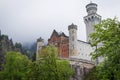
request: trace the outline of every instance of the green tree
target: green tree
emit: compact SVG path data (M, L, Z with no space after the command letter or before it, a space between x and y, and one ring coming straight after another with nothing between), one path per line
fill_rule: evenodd
M100 64L97 66L96 71L97 73L96 74L99 80L120 80L120 22L115 18L113 19L107 19L100 22L99 24L95 25L95 28L96 32L92 34L91 35L91 39L92 37L91 42L92 46L96 46L100 44L102 44L102 46L97 49L97 53L96 50L92 54L92 55L94 59L100 56L102 56L104 59L104 61Z
M16 42L14 46L15 47L15 51L18 52L20 52L25 54L23 50L22 44L17 42Z
M97 71L96 72L96 67L93 67L85 77L85 80L98 80L100 79L97 79L96 75Z
M28 70L28 66L30 62L28 58L24 55L20 54L22 53L16 52L7 52L5 56L6 60L6 63L2 66L4 66L4 70L0 72L0 80L24 80L27 72Z
M40 60L35 62L31 65L31 70L28 76L29 76L29 80L31 79L31 80L35 79L36 80L69 80L71 75L72 75L73 72L68 61L64 60L59 60L57 57L57 50L54 46L50 45L45 47L44 47L41 52L40 55Z

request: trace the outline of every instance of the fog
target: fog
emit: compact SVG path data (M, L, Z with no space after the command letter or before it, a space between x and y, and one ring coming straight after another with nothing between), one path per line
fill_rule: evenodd
M90 3L90 0L0 0L0 29L2 33L7 35L11 38L12 38L14 42L19 42L23 43L36 41L37 38L42 37L47 43L47 39L51 36L51 34L54 29L59 32L64 32L67 36L68 34L68 25L72 24L73 23L77 25L78 27L78 39L85 41L85 25L83 19L83 17L87 15L85 6L89 3ZM120 16L120 4L119 6L120 0L92 0L93 3L97 3L98 5L98 9L97 13L102 16L102 19L118 17L119 20Z

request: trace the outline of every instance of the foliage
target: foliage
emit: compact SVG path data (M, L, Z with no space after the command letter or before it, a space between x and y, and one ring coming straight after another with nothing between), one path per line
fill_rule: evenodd
M4 38L8 39L8 36L6 35L0 35L0 41Z
M6 63L2 66L4 66L4 70L0 72L0 80L24 80L27 72L28 70L28 66L30 62L28 58L20 53L18 52L7 52L5 56L6 60Z
M32 53L34 54L31 54L31 58L33 62L34 61L36 60L36 53Z
M97 73L96 67L93 67L90 71L85 78L85 80L98 80L100 79L97 79L96 75Z
M71 75L72 75L73 72L68 61L64 60L59 60L57 57L57 49L53 46L49 45L51 46L47 46L43 48L40 54L41 54L40 60L33 62L32 62L24 55L18 52L7 52L5 56L6 60L6 63L3 65L4 69L5 70L0 71L0 80L69 80Z
M23 48L21 43L17 43L17 41L14 46L15 47L15 51L17 51L23 53Z
M15 47L18 48L22 48L22 44L20 43L15 43Z
M97 49L97 54L95 50L94 54L93 52L92 55L94 59L100 56L101 56L105 59L104 60L101 64L98 65L97 69L98 73L97 71L97 77L101 80L120 80L120 22L115 18L113 19L107 19L102 21L97 25L95 25L95 28L96 32L92 34L91 35L92 40L91 41L92 46L96 46L100 44L102 44L102 46Z
M26 55L26 57L27 55L29 59L33 61L37 60L36 59L36 53L37 43L35 42L31 44L23 44L23 52L22 53Z
M41 57L39 58L41 59L35 62L31 65L31 70L28 77L29 79L30 80L30 79L33 80L33 79L38 80L69 80L71 75L73 74L71 73L73 73L71 68L69 62L65 60L59 60L57 57L57 50L54 46L50 45L51 46L47 46L43 48L40 54Z
M71 75L73 74L73 70L71 69L70 64L67 60L59 60L57 63L57 69L58 67L57 71L58 79L56 80L70 80Z

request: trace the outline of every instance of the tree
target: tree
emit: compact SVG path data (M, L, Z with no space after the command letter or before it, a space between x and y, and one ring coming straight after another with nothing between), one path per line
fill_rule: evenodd
M115 18L113 19L107 19L100 22L99 24L95 25L95 28L96 32L91 34L91 44L93 47L98 45L101 44L103 45L97 49L97 54L95 50L92 54L92 55L94 59L100 56L101 56L105 59L104 60L101 64L98 65L96 70L97 70L96 76L97 74L98 79L103 80L120 80L120 22Z
M35 79L36 80L69 80L71 75L72 75L73 72L68 61L64 60L59 60L57 57L57 50L54 46L50 45L45 47L44 47L41 52L40 55L40 60L39 60L35 62L31 65L31 70L29 74L29 80L31 79L31 80Z
M27 72L28 71L28 67L30 62L28 58L24 55L20 54L22 53L16 52L7 52L5 56L6 60L6 63L2 66L4 66L4 70L0 72L0 80L24 80Z
M93 67L85 77L85 80L98 80L100 79L97 79L96 75L97 71L96 72L96 67Z

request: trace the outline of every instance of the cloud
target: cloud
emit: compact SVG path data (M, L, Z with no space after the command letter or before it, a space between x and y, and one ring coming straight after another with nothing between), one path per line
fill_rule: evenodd
M85 40L85 25L83 19L84 16L87 15L85 7L89 2L90 1L84 0L0 0L0 29L3 31L1 32L7 34L14 39L13 40L13 41L22 42L29 42L34 41L41 36L45 39L47 40L50 36L53 30L54 29L55 29L59 32L62 31L66 33L68 36L68 25L71 25L69 24L74 23L78 25L78 39ZM114 0L109 1L96 0L92 1L98 4L98 13L104 18L118 16L116 17L120 17L119 3L120 1L118 0L112 1Z

